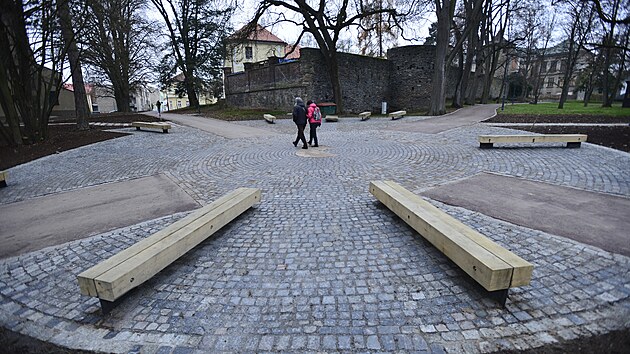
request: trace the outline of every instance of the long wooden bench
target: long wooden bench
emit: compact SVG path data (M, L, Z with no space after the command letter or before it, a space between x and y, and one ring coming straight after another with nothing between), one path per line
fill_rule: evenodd
M407 112L403 110L399 111L392 112L388 114L391 119L394 120L399 119L403 117L407 114Z
M78 275L78 281L81 293L85 295L99 298L103 313L107 313L117 305L117 301L127 293L149 279L248 209L254 204L261 200L261 189L247 188L238 188L221 197L212 203L195 211L186 217L138 242Z
M478 232L465 225L393 181L372 181L369 188L370 193L413 228L488 291L503 307L507 298L509 288L528 285L531 280L533 265L497 244Z
M267 122L272 124L275 123L276 117L270 114L263 114L263 117Z
M140 130L141 128L154 129L161 129L164 133L168 133L168 130L171 129L171 125L169 123L163 122L133 122L132 121L131 126L136 128L136 130Z
M7 183L6 180L8 176L8 172L6 171L0 171L0 187L7 187Z
M371 113L370 111L367 111L360 113L359 116L361 119L361 121L364 121L369 119L371 115Z
M338 118L339 119L337 115L326 115L325 120L327 122L338 122Z
M480 148L492 148L494 143L543 143L562 142L566 142L568 148L579 148L582 142L587 142L587 135L581 134L555 134L533 135L526 135L481 135L478 137L480 145Z

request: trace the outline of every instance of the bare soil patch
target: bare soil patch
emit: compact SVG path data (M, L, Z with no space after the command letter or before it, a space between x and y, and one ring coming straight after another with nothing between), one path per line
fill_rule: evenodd
M91 127L91 129L86 131L81 131L77 130L74 120L57 120L50 123L48 132L49 136L45 141L30 145L23 145L15 147L10 147L4 142L0 140L0 170L4 170L17 165L22 164L43 157L90 144L120 137L128 134L116 132L105 131L113 127ZM160 121L157 118L138 114L106 114L92 116L89 122L116 123L130 123L134 121Z
M587 134L589 143L595 144L623 151L630 152L630 116L624 117L581 115L504 115L500 114L483 122L489 123L532 123L532 126L505 126L508 128L526 131L543 134ZM573 123L586 124L627 124L627 126L572 126L568 125L564 126L552 126L536 125L543 123L560 123L569 124Z

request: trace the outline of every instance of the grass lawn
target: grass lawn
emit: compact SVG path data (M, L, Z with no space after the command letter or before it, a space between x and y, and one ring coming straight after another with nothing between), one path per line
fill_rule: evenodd
M593 102L589 103L588 107L584 107L583 101L567 101L565 104L563 109L558 109L558 103L556 102L532 104L505 104L505 111L497 110L499 114L504 114L509 115L513 114L524 115L563 115L567 114L574 115L589 115L624 116L630 116L630 108L622 108L620 103L613 104L613 107L606 108L602 108L600 102Z

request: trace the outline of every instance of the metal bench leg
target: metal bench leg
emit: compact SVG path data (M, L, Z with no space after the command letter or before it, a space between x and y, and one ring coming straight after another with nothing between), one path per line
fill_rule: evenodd
M480 143L480 148L484 149L487 148L491 148L493 147L493 143Z
M508 297L508 293L509 289L503 289L505 290L490 291L488 292L491 298L495 300L503 307L505 307L506 301Z
M6 180L2 180L1 182L0 180L0 188L4 187L8 187L7 186Z
M580 148L581 144L581 142L567 142L567 148Z
M163 133L168 133L168 129L163 129Z
M136 127L136 130L139 131L140 129L140 127Z

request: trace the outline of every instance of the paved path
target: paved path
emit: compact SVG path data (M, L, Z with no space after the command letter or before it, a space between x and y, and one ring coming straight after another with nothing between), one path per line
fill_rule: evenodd
M72 348L120 352L166 353L249 352L367 352L410 351L441 353L445 351L484 352L502 349L525 349L630 327L630 258L562 237L502 221L477 212L431 200L433 204L536 265L531 285L512 290L505 309L498 307L467 275L378 202L367 192L370 179L392 179L418 194L426 189L487 172L630 198L630 154L585 143L580 149L519 148L490 151L478 148L477 135L514 131L476 123L436 133L394 130L401 124L420 122L425 117L407 117L397 121L374 118L362 123L358 118L323 124L320 131L321 154L292 147L296 126L288 119L279 119L273 126L261 121L233 123L234 127L269 131L275 134L232 139L185 126L176 126L167 134L135 134L69 151L12 168L10 186L0 190L0 205L100 184L164 173L202 206L240 185L263 189L262 202L150 280L106 317L101 316L97 299L79 295L76 274L184 216L186 212L148 220L130 226L0 261L0 324L9 329Z
M215 119L188 115L168 113L164 113L160 116L164 119L199 129L204 131L231 139L246 138L274 135L273 131L256 127L241 126L228 122ZM157 116L156 112L150 112L146 115Z
M122 182L111 183L33 198L6 205L2 210L3 215L0 219L0 259L83 238L87 236L135 224L142 221L197 208L198 204L166 176L161 174Z
M456 111L446 115L437 117L433 117L417 122L407 123L396 125L392 125L389 129L408 132L420 132L433 134L459 127L473 124L494 116L499 105L492 104L490 105L479 105L471 106Z

